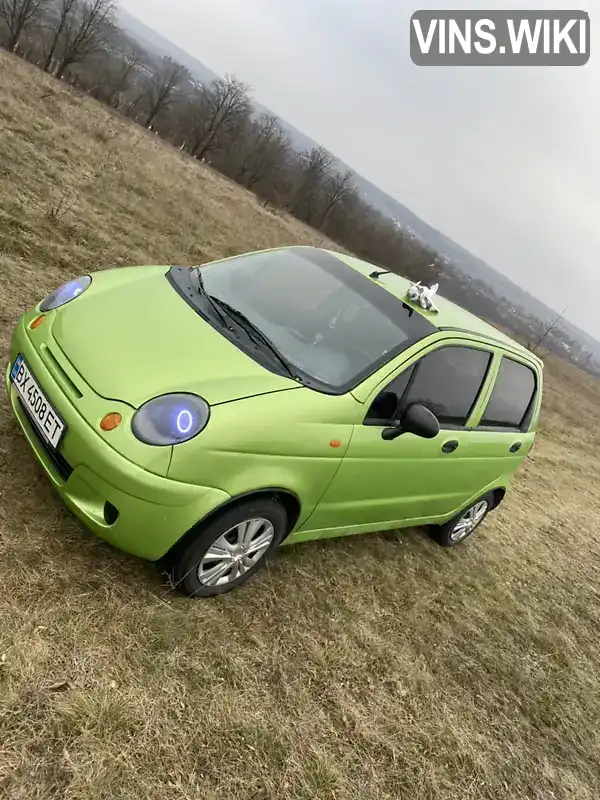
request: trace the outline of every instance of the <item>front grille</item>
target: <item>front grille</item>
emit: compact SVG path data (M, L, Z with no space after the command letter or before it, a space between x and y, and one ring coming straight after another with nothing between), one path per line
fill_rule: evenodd
M73 471L73 469L66 459L58 451L54 451L45 441L39 433L37 427L31 419L24 405L18 397L18 402L28 422L30 431L34 434L36 440L50 460L58 473L65 483L68 481Z

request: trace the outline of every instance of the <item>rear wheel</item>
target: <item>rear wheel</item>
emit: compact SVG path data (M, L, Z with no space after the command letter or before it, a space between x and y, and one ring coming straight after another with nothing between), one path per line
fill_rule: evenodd
M287 530L287 515L283 506L275 500L259 498L255 501L247 501L224 512L205 526L200 527L196 538L176 556L171 568L171 578L179 590L191 597L209 597L230 592L254 576L264 565L266 560L284 538Z
M462 511L455 517L447 523L432 530L432 536L442 547L454 547L472 536L475 531L481 524L493 507L494 495L490 493L479 499L468 508Z

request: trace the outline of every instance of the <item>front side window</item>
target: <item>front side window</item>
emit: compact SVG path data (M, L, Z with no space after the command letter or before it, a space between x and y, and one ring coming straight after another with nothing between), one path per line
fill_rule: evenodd
M397 297L332 254L311 248L296 247L244 255L204 266L201 270L205 290L212 297L241 312L266 335L281 354L298 371L326 390L347 391L411 344L438 331L436 326L417 312L413 312Z
M493 356L489 351L461 346L445 346L431 352L406 371L397 376L375 399L367 416L367 420L373 424L380 412L388 413L393 404L395 408L389 416L378 418L384 423L398 421L407 407L415 402L424 405L434 413L442 425L465 425L477 400Z
M533 370L526 366L504 356L492 393L485 410L480 425L488 427L504 427L512 429L521 429L536 390L536 379Z

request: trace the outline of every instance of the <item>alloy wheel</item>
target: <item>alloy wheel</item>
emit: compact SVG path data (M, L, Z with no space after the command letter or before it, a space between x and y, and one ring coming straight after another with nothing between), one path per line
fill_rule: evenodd
M450 538L453 543L458 542L470 535L482 521L486 514L488 509L488 501L480 501L470 508L457 522L450 534Z
M234 526L217 538L204 554L198 568L197 576L200 583L208 587L216 587L231 583L236 580L257 564L263 558L270 546L275 535L274 525L269 520L262 518L256 518L243 521Z

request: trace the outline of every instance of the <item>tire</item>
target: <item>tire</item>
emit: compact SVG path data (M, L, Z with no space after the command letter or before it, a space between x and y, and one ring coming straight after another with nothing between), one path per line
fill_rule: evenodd
M487 493L458 514L451 520L443 525L433 528L431 532L433 537L439 545L447 548L456 546L462 543L472 536L485 519L494 506L494 493Z
M255 575L265 564L267 559L278 546L287 532L288 518L284 507L276 500L257 498L239 504L227 510L204 526L200 525L197 537L176 556L171 566L171 577L176 587L189 597L211 597L227 593L237 588Z

